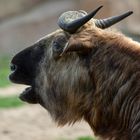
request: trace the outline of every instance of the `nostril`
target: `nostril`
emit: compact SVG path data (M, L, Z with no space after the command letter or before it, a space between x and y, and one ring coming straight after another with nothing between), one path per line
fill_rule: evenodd
M17 66L15 64L11 64L10 67L11 71L16 71L17 70Z

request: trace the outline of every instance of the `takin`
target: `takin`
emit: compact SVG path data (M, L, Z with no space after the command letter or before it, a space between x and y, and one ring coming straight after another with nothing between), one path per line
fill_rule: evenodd
M132 14L134 12L130 11L123 14L103 19L97 19L93 18L102 7L102 5L89 14L84 11L69 11L62 14L58 20L59 29L52 33L44 37L29 47L15 55L11 62L11 69L12 73L9 77L11 81L15 83L29 85L29 87L18 97L23 101L34 104L38 103L46 109L51 115L58 125L62 126L66 124L72 124L83 119L89 124L95 135L104 140L140 140L140 44L120 33L105 29L120 21Z

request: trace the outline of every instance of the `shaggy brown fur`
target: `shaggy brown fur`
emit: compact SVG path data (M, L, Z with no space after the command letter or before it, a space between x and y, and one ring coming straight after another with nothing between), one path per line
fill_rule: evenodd
M95 134L103 139L114 140L140 140L140 44L135 42L121 34L99 29L93 25L93 22L87 24L74 34L68 34L61 30L59 30L45 37L35 44L35 46L45 46L44 52L45 54L39 63L39 66L34 69L38 69L36 73L35 83L33 85L34 91L38 98L34 101L38 102L49 111L54 120L60 125L70 124L83 119L88 122ZM68 42L68 49L61 57L61 48L62 50ZM16 63L17 56L15 57L13 63ZM56 48L56 44L60 46L60 48ZM32 55L33 57L33 50Z
M102 30L95 28L91 30L87 28L73 35L69 38L69 42L70 48L76 47L80 46L80 50L75 50L79 52L79 57L77 57L77 54L71 53L67 54L61 58L56 62L51 59L48 67L48 59L50 56L50 52L47 54L43 64L41 64L42 69L41 70L38 81L42 81L40 86L38 82L37 92L40 93L43 98L45 106L49 111L55 120L58 121L59 125L63 125L67 123L72 123L78 120L85 119L89 124L93 130L96 135L101 137L105 140L107 138L111 140L138 140L140 137L140 68L140 45L132 40L127 38L120 34ZM81 48L86 48L83 50L81 52Z
M89 112L89 116L85 115L85 118L89 123L92 128L96 134L102 136L104 139L107 138L118 140L129 140L133 139L138 140L140 137L140 131L139 133L140 127L140 46L138 43L134 42L127 38L122 35L111 33L105 31L101 31L98 35L96 31L96 39L92 41L95 45L92 47L96 47L96 51L92 54L92 58L90 64L90 72L89 72L91 76L94 81L96 89L92 99L94 99L93 108ZM95 32L89 30L90 35L95 35Z

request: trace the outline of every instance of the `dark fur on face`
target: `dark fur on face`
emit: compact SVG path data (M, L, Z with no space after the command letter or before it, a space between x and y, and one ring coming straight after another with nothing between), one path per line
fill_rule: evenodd
M115 33L99 29L90 24L87 24L75 34L68 34L61 30L58 30L44 38L34 45L31 49L32 54L34 57L39 56L38 52L41 52L41 57L32 62L32 57L28 53L27 57L25 51L21 52L21 54L17 55L12 61L13 64L18 66L19 68L24 66L24 70L18 72L22 74L28 73L29 85L32 85L32 90L24 94L24 101L31 102L28 98L32 96L39 103L48 110L53 118L60 125L70 124L82 119L87 121L96 135L104 139L113 140L138 140L140 137L140 64L140 45L118 33ZM19 83L26 83L24 77L14 73L15 77L10 79ZM61 54L66 46L67 44L69 49L62 55ZM39 50L35 52L35 47L39 48ZM41 48L39 43L43 44ZM19 77L18 81L14 80ZM28 62L24 61L28 58ZM32 72L29 70L32 69ZM30 52L30 50L26 52Z

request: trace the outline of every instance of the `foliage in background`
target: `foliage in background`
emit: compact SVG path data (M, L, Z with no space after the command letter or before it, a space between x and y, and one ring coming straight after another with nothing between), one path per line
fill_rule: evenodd
M84 136L86 137L80 137L74 140L96 140L98 139L88 136ZM65 140L67 139L62 139L62 138L59 140Z
M0 59L0 87L4 87L8 85L10 85L10 80L9 82L8 76L10 72L9 64L10 62L10 58L6 56L1 56Z
M25 104L21 101L20 102L20 98L19 100L17 96L9 96L7 97L0 97L0 108L7 108L5 109L10 108L12 108L19 107Z
M96 140L96 139L89 136L85 137L80 137L76 140Z

